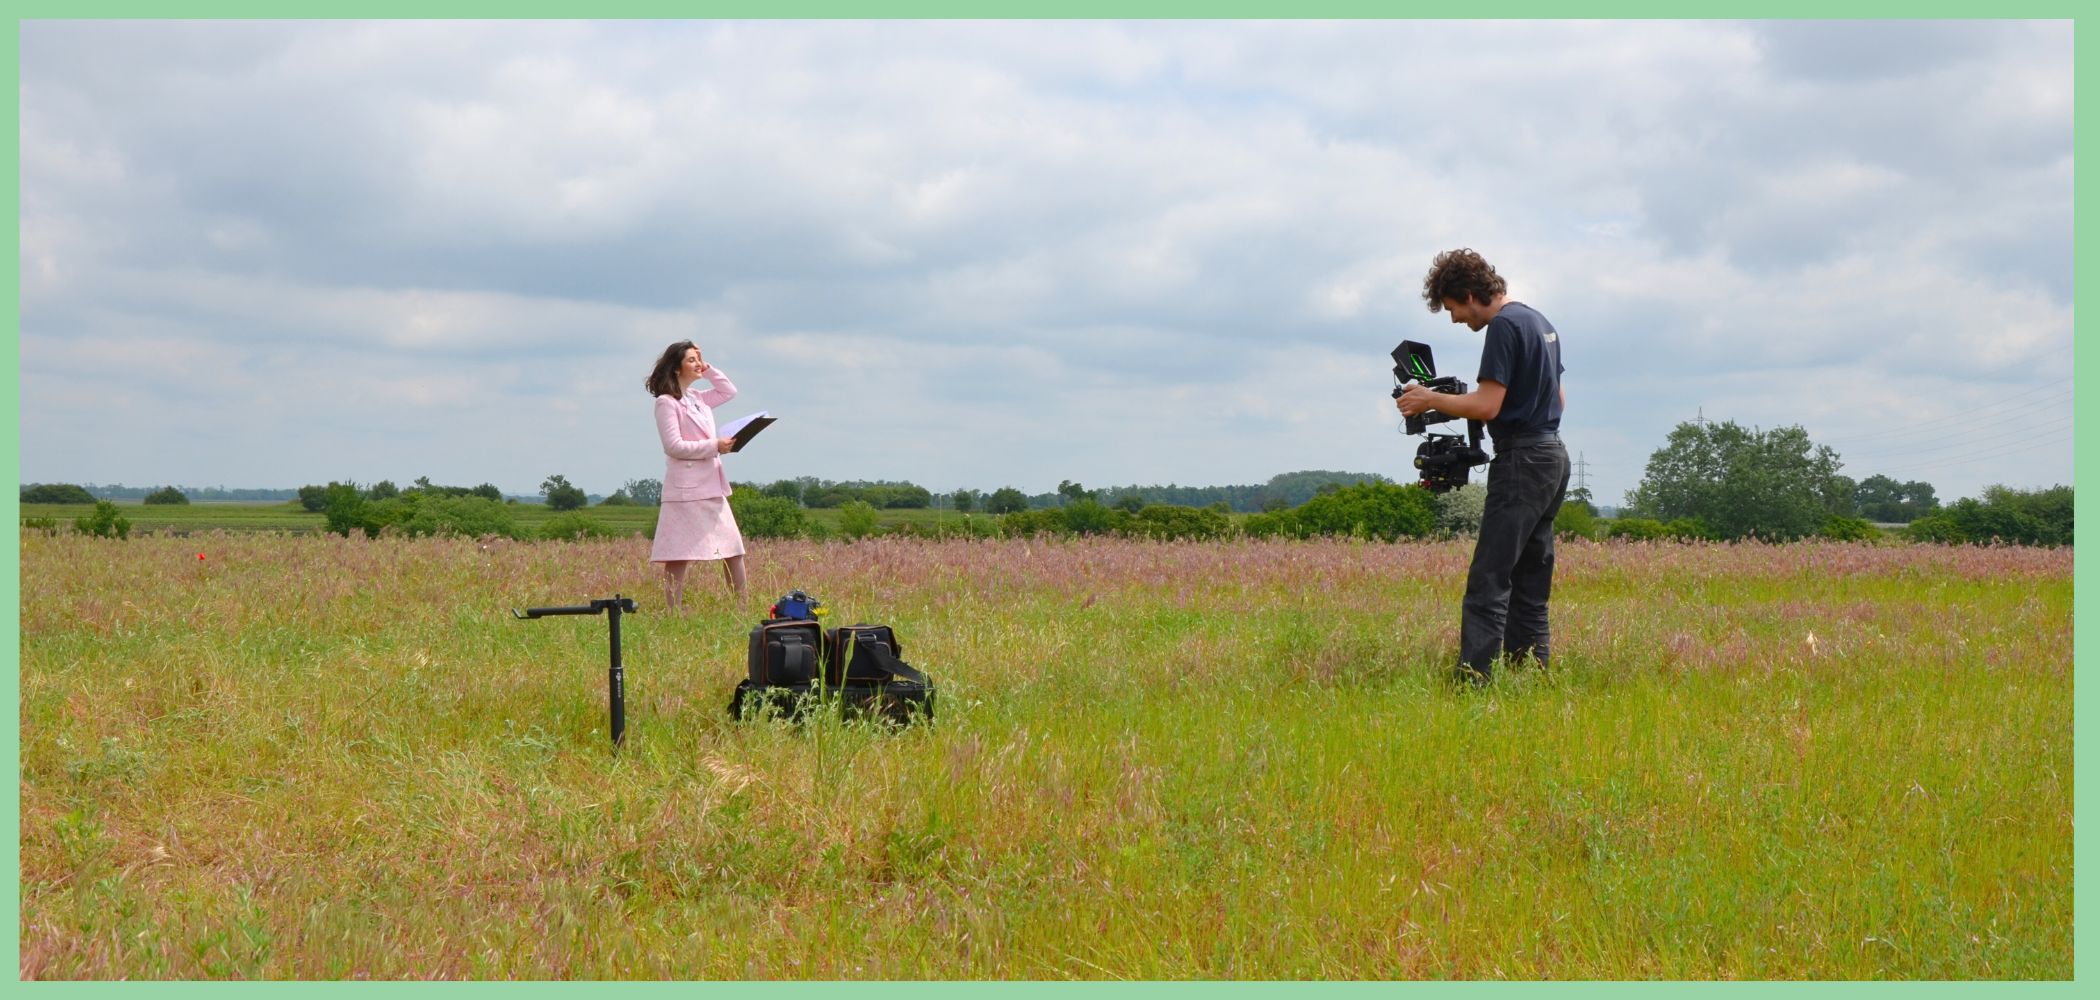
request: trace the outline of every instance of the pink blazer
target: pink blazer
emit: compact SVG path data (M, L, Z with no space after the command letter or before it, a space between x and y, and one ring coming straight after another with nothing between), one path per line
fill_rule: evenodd
M655 397L656 424L667 460L661 499L667 502L727 497L732 492L716 448L716 426L711 409L732 399L738 391L720 369L711 365L702 374L713 386L705 392L696 381L680 399L666 395Z

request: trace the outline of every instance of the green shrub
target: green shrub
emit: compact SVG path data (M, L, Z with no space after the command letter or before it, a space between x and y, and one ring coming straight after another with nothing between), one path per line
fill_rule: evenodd
M366 509L369 503L353 483L332 482L322 490L320 498L327 531L347 537L354 531L363 531L369 536L377 536L378 526L368 525ZM385 503L401 503L393 500Z
M2074 539L2074 505L2072 488L2061 486L2032 491L2016 491L1999 485L1987 488L1983 499L1962 498L1932 514L1914 521L1903 530L1902 536L1911 541L1949 544L1973 544L2069 545Z
M1401 485L1385 482L1364 482L1315 497L1296 508L1251 517L1244 527L1250 535L1307 538L1317 536L1347 536L1389 541L1405 537L1424 537L1436 528L1435 496L1418 485Z
M1713 540L1715 535L1708 525L1700 519L1687 517L1675 519L1666 524L1649 518L1627 517L1610 521L1607 533L1610 538L1640 541L1663 539L1688 540Z
M1433 496L1437 516L1436 531L1449 535L1473 535L1478 533L1484 516L1486 489L1483 484L1470 484Z
M1606 525L1587 504L1567 500L1560 507L1554 522L1556 534L1562 537L1601 540L1605 535Z
M1827 519L1819 534L1823 537L1841 541L1857 541L1874 540L1881 537L1881 531L1870 522L1863 518L1833 515Z
M92 512L75 519L73 523L77 531L91 536L121 539L127 538L131 522L120 514L116 505L108 501L96 501Z
M1232 519L1221 511L1168 504L1148 504L1132 515L1124 532L1130 535L1164 541L1173 540L1209 540L1229 537L1233 531Z
M2006 536L2005 540L2026 544L2056 546L2073 544L2075 503L2073 489L2067 485L2037 490L2015 490L1998 484L1986 488L1982 503L1986 508L2003 509L2017 514L2023 533L2021 537Z
M746 537L787 539L801 537L808 534L811 522L802 507L795 501L776 496L769 496L755 489L734 491L729 498L729 503L741 533Z
M32 484L21 487L21 503L70 504L91 504L96 502L96 498L82 487L74 484Z
M998 535L1023 538L1041 535L1107 535L1158 540L1211 539L1230 537L1234 530L1230 516L1223 511L1164 504L1148 504L1135 512L1119 507L1106 507L1091 499L1081 499L1062 507L1022 511L1000 515L995 522ZM970 530L978 538L993 533L990 521Z
M1065 527L1071 533L1083 535L1100 535L1112 533L1116 523L1116 515L1129 516L1127 512L1115 510L1104 506L1091 499L1082 499L1068 504L1063 510Z
M411 490L391 499L370 502L351 484L333 484L328 488L327 531L347 536L355 530L374 538L385 532L416 536L502 537L523 540L530 534L519 526L509 507L477 495L442 496Z
M1029 538L1040 534L1059 535L1069 534L1063 510L1058 508L1046 508L1039 510L1025 510L1000 515L997 520L1000 533L1008 538Z
M578 541L587 539L615 537L620 533L614 527L582 513L568 512L550 518L538 527L538 536L545 540Z
M1646 518L1626 517L1609 521L1608 534L1610 538L1637 541L1655 540L1670 537L1669 532L1665 525L1658 521Z
M56 534L58 530L58 525L55 519L48 517L31 517L23 519L22 526L24 530L40 532L47 535Z
M2013 491L2001 486L1993 486L1986 490L1984 499L1962 498L1925 520L1936 521L1925 531L1953 536L1935 540L1981 544L1998 543L2028 545L2049 545L2070 544L2073 533L2071 491L2067 486L2032 492Z
M425 498L419 501L397 500L383 502L379 505L401 503L407 510L407 516L381 522L395 524L401 532L412 536L435 535L473 538L495 536L521 540L529 536L518 526L513 512L504 505L477 495L455 497Z
M1291 530L1294 524L1289 515L1289 510L1268 512L1251 515L1240 524L1241 530L1248 537L1261 538L1292 537Z
M161 489L150 492L143 499L142 503L148 505L189 505L191 501L182 491L172 486L168 486Z
M1902 530L1902 534L1907 540L1926 543L1959 544L1967 541L1968 537L1953 517L1943 514L1936 514L1914 520Z
M839 533L852 540L859 540L875 533L878 527L878 517L873 506L864 500L853 500L843 503L839 508Z
M886 534L898 537L931 540L959 538L983 539L998 536L997 518L977 517L965 514L955 517L948 517L925 523L905 522L893 525L886 529Z
M1696 540L1716 540L1720 537L1704 520L1694 517L1681 517L1668 522L1664 527L1668 536L1674 539L1687 541Z

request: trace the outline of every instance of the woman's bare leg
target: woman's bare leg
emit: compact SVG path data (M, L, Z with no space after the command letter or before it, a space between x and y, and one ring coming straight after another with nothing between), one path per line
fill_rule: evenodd
M742 555L727 557L724 561L725 579L731 589L739 599L744 595L746 582L744 560Z
M680 610L686 575L690 563L685 561L670 561L664 563L666 603L668 609L675 612Z

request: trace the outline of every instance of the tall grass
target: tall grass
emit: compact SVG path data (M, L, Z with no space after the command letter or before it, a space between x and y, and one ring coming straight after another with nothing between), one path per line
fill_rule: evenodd
M1463 544L1022 542L754 543L747 600L697 576L688 617L666 615L640 539L538 545L233 535L113 540L22 535L22 977L29 978L307 977L616 978L2066 978L2072 974L2071 556L2068 550L1793 545L1566 544L1560 552L1553 670L1513 672L1479 693L1446 683L1468 550ZM856 724L733 724L724 712L749 626L773 595L807 588L847 621L887 622L942 688L936 725L891 733ZM624 619L628 731L619 755L607 749L604 619L512 620L504 609L609 596L638 596L644 610Z

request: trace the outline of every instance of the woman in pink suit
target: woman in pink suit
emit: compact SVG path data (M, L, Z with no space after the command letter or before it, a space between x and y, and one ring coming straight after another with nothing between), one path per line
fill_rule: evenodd
M675 611L681 607L686 572L693 561L723 560L727 583L739 598L744 594L744 543L727 499L731 489L720 459L735 444L732 438L718 437L712 410L735 396L738 390L721 371L705 362L700 351L691 341L681 341L668 347L656 364L646 386L655 398L655 420L667 462L658 521L650 561L664 564L667 606ZM704 377L713 387L703 393L695 385Z

